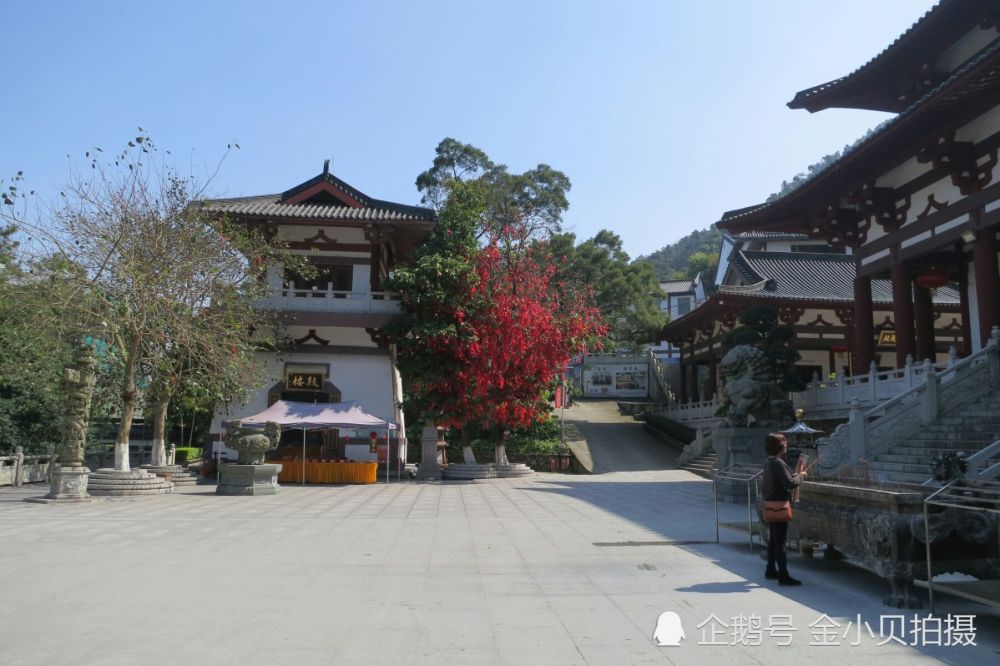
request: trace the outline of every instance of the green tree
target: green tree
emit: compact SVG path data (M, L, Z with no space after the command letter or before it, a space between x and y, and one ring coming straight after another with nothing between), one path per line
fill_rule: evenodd
M705 263L698 258L699 263L692 265L692 259L697 255L706 255L711 259L707 263L707 271L703 276L710 280L714 279L714 267L717 263L721 244L722 234L713 226L707 229L696 230L672 244L667 245L649 255L637 258L635 263L646 262L652 265L658 280L665 280L695 276L699 270L705 271Z
M788 391L800 391L806 387L795 372L795 363L802 357L793 345L795 332L792 326L781 324L777 312L771 307L760 303L749 307L740 314L740 325L725 334L721 340L724 352L738 345L752 345L762 350L770 362L772 374L781 389Z
M487 203L487 186L478 180L464 181L455 179L449 183L450 196L439 207L438 218L433 231L416 250L413 265L396 269L388 278L386 288L400 297L402 314L387 327L387 333L396 348L399 370L407 385L404 407L407 413L438 422L454 421L464 417L460 412L458 399L449 402L423 388L436 385L460 372L460 359L442 353L444 347L435 347L436 341L454 339L469 333L462 328L465 315L462 305L468 288L477 281L476 269L477 235Z
M158 459L161 463L165 407L183 375L213 382L212 386L241 384L252 367L252 356L272 327L273 314L252 307L264 288L263 270L269 263L292 260L280 247L266 243L259 233L207 215L197 203L205 189L180 176L161 160L149 136L141 133L110 161L104 161L100 151L86 154L90 162L89 178L75 177L64 191L62 205L43 210L40 219L24 223L50 259L33 267L43 283L54 285L51 311L21 308L26 321L63 322L77 341L82 334L100 334L106 345L105 361L118 367L107 376L113 379L120 417L115 447L115 467L120 470L129 470L128 449L132 421L146 386L153 386L154 439L159 441Z
M595 302L608 326L608 336L618 347L632 347L657 340L663 327L667 322L667 316L658 308L658 300L663 297L651 265L645 262L630 262L628 254L623 250L621 238L609 230L601 230L594 237L574 246L575 238L574 234L560 234L552 239L552 253L561 263L557 279L566 285L591 291Z
M718 265L718 252L713 254L703 251L699 251L689 255L686 269L680 277L693 278L700 273L707 277L710 281Z
M522 247L531 241L546 238L560 231L562 215L569 206L567 194L571 187L569 177L546 164L539 164L535 168L519 174L511 173L506 165L494 163L482 149L445 137L439 144L431 167L416 178L416 186L423 196L422 202L440 210L448 199L453 182L475 181L483 184L483 207L478 216L477 239L483 241L490 236L507 238L518 247Z
M0 451L12 452L15 446L22 445L28 453L43 453L58 445L62 370L69 359L71 348L65 344L64 330L52 309L51 293L44 280L37 277L18 260L16 230L13 224L0 228ZM42 326L24 315L29 309L39 314L45 313Z

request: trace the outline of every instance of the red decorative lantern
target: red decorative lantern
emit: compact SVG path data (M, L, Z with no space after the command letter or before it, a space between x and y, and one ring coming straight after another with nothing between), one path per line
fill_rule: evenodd
M848 352L849 348L846 344L835 344L830 347L831 351L836 354L840 354Z
M948 284L951 280L947 273L938 269L931 270L917 275L915 280L918 285L924 288L932 290L940 288Z

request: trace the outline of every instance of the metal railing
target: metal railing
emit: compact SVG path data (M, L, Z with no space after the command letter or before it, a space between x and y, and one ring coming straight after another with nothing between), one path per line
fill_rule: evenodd
M747 500L747 521L745 525L749 540L749 549L753 553L754 535L758 530L761 522L755 519L760 491L758 480L762 478L763 470L758 466L753 466L742 463L735 463L722 469L716 470L713 476L713 493L716 523L716 542L720 543L720 528L736 529L740 531L744 529L744 523L724 522L720 520L719 511L719 491L718 486L720 481L726 481L746 484Z

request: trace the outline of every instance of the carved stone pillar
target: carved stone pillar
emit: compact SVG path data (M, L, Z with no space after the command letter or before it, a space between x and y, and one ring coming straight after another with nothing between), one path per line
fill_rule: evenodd
M891 277L893 293L893 306L896 341L896 368L901 368L905 365L906 357L915 354L915 336L914 311L912 297L912 284L905 262L897 261L891 265Z
M423 479L434 479L439 478L440 472L439 468L438 447L438 430L432 422L424 425L421 437L421 462L419 468L418 478Z

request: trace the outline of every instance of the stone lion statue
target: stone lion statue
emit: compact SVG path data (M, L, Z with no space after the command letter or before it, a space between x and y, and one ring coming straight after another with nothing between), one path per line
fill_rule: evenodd
M737 345L725 354L718 367L723 383L723 408L731 426L752 425L766 427L787 425L793 418L792 403L776 383L770 364L763 351L750 345Z
M281 432L278 424L274 422L266 422L263 433L258 430L244 429L237 420L226 425L226 442L228 447L236 450L239 454L238 464L258 465L264 463L264 454L269 450L276 448L279 444Z

